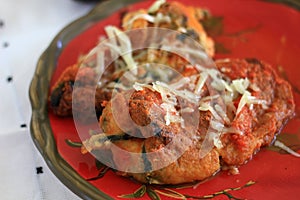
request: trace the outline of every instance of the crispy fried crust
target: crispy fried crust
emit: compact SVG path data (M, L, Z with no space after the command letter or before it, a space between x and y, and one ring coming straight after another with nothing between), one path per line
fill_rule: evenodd
M134 139L128 136L127 139L114 142L119 147L130 152L145 153L155 152L167 146L180 133L190 138L200 138L193 140L193 145L186 146L187 143L175 142L175 149L182 149L186 148L184 152L177 161L161 169L152 171L151 168L155 168L157 163L148 161L147 166L134 166L140 168L146 167L151 172L139 173L135 173L117 172L123 176L131 176L137 180L145 183L166 184L176 184L201 180L209 177L213 175L223 166L230 166L237 167L249 161L253 156L262 147L270 144L287 120L293 116L295 107L291 87L288 82L280 78L269 64L255 59L228 59L224 60L217 60L216 65L226 79L236 79L247 78L251 83L250 91L252 95L261 100L265 100L267 108L263 108L262 104L257 104L250 106L244 106L237 116L233 116L229 125L241 133L223 133L220 138L222 144L222 148L218 148L214 147L209 153L200 159L200 148L206 135L210 124L211 114L209 111L199 111L199 126L196 132L191 132L189 128L184 129L177 124L165 125L164 116L164 111L159 109L162 102L160 94L154 91L147 89L135 92L131 94L130 98L126 99L120 94L116 95L114 99L110 100L111 96L107 94L101 89L95 93L99 100L99 106L105 107L100 118L99 123L104 132L108 135L123 135L126 131L143 133L139 128L150 124L154 131L154 135L145 139ZM60 80L61 82L56 84L53 91L61 85L63 85L63 94L59 106L55 108L57 114L70 112L70 96L72 91L69 84L75 74L76 68L72 67L65 72ZM123 168L132 167L132 161L128 162L120 162L120 160L115 158L115 165ZM78 98L87 96L92 91L86 86L79 95ZM114 117L112 105L112 100L114 100L118 108L113 108L120 111ZM193 75L197 71L183 71L183 76L188 76ZM85 98L78 107L83 110L87 101ZM129 115L122 108L128 106ZM240 98L239 97L234 104L236 107ZM126 160L130 159L130 154L128 154ZM137 124L132 127L132 123ZM205 86L204 90L208 90Z
M248 78L252 84L255 84L259 90L257 91L252 90L252 95L267 102L268 107L265 111L261 105L254 105L252 110L245 106L232 123L232 126L243 132L243 135L235 134L224 134L221 139L224 147L218 151L224 162L228 165L238 166L248 161L261 147L269 145L274 140L274 136L279 133L280 130L287 120L291 118L294 114L295 105L293 99L292 90L290 84L279 77L271 66L265 62L254 59L233 59L229 61L217 61L217 67L224 72L224 74L231 79L244 78Z
M72 116L73 113L80 112L82 117L91 116L95 112L100 115L104 107L105 102L111 100L111 92L101 88L97 88L94 93L94 88L95 82L94 78L96 75L93 69L87 67L79 69L78 64L71 66L67 68L63 72L59 78L51 89L51 93L49 97L49 102L51 110L53 111L55 115L63 117L67 117ZM92 100L94 97L95 105L95 110L88 110L89 105ZM73 93L73 88L76 79L78 89L76 93ZM77 104L73 105L72 99L77 98ZM88 119L82 119L84 121ZM95 97L92 95L95 94Z
M194 39L199 42L203 47L206 52L212 57L214 56L215 52L214 42L212 38L208 36L202 24L202 20L204 19L204 16L207 11L203 9L183 5L183 4L173 1L175 2L168 2L163 4L158 10L153 13L149 13L143 9L126 13L122 20L122 25L125 31L139 28L156 27L165 28L178 31L182 31L179 29L184 29L183 33ZM159 23L155 22L153 23L141 17L136 17L138 16L151 14L151 16L156 16L158 13L164 16L170 17L170 22L163 21Z
M278 76L269 64L253 59L244 60L238 59L217 61L217 67L224 72L225 77L232 79L248 78L252 84L257 86L256 91L250 89L251 93L258 98L267 102L268 108L262 108L262 105L254 105L252 109L246 105L242 110L231 122L231 126L244 134L230 133L223 133L221 140L223 147L219 149L215 147L203 158L199 158L200 152L200 147L203 141L201 139L196 141L196 145L191 145L177 161L162 169L150 172L137 174L131 173L120 173L124 176L131 176L139 181L147 183L166 184L175 184L205 179L213 175L223 166L230 166L237 167L249 161L256 152L262 147L270 144L285 122L293 116L294 108L293 98L291 88L289 84ZM141 107L134 103L129 104L134 117L138 123L147 125L150 118L137 116L146 116L155 102L159 105L160 99L153 91L147 91L147 93L137 92L133 95L132 102L138 100ZM180 132L187 132L174 123L169 126L161 127L160 133L156 136L145 139L144 142L146 152L154 152L163 148ZM188 137L205 135L207 131L211 117L210 113L201 111L198 131ZM185 144L178 143L177 147L181 148ZM140 148L140 152L142 152L142 148L138 142L137 144ZM151 163L153 167L156 163ZM135 143L130 144L135 146ZM131 145L130 149L134 148Z

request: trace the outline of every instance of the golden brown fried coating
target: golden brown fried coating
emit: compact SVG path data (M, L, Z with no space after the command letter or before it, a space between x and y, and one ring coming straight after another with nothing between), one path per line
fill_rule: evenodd
M94 89L94 85L96 85L95 79L96 75L93 69L87 67L79 69L77 64L69 67L65 69L59 78L54 85L51 90L51 94L49 98L50 103L50 107L56 115L61 117L72 116L73 113L79 113L84 121L90 117L93 117L93 113L101 113L104 107L103 103L111 99L111 91L105 89L99 88ZM95 100L95 109L91 110L86 108L90 108L89 104ZM77 81L77 85L78 91L75 93L73 93L73 89L75 81ZM76 104L73 105L72 98L76 98Z
M256 59L234 59L230 60L220 60L216 63L218 68L223 71L225 75L231 79L244 78L248 78L251 84L255 87L252 93L258 99L265 101L267 108L263 108L262 105L253 105L252 109L248 107L244 107L238 115L234 119L230 125L244 134L229 133L231 134L223 134L221 140L224 147L218 150L222 158L227 165L239 166L246 162L262 147L268 145L273 141L275 136L281 129L285 122L293 116L295 105L293 100L293 96L290 84L278 76L270 65Z
M145 183L160 184L175 184L202 180L213 175L223 166L237 167L249 161L256 152L262 147L270 144L273 140L275 135L281 128L285 121L293 116L294 108L293 96L290 85L276 74L270 65L254 59L233 59L231 60L221 60L217 61L217 66L227 78L233 79L248 78L252 85L249 86L252 94L260 100L267 102L266 108L261 104L254 104L251 106L244 106L238 114L231 119L230 126L237 132L233 133L229 132L224 132L221 136L222 147L214 147L202 158L200 158L201 150L201 146L209 128L212 117L210 111L199 111L199 126L196 132L190 132L188 127L183 128L177 123L172 123L167 126L162 118L154 119L149 116L149 111L155 102L161 102L161 97L149 90L139 91L134 94L131 100L133 101L131 108L132 117L141 125L146 125L153 120L162 121L157 134L136 143L130 139L122 142L129 145L122 145L122 148L130 150L135 149L140 152L144 151L147 153L158 152L162 149L167 147L177 136L181 134L193 139L193 143L186 143L181 140L175 140L173 153L169 154L165 152L160 154L161 156L157 163L153 160L149 160L144 167L150 167L154 168L162 162L166 161L176 153L176 149L180 150L184 149L184 153L176 161L165 167L160 169L143 173L119 173L123 176L131 176L137 180ZM237 98L234 104L237 105L241 98ZM118 145L121 145L122 141L118 141Z
M54 85L51 90L51 94L49 98L50 104L50 106L54 113L59 116L68 116L72 115L72 99L73 85L78 71L78 67L77 64L67 68L61 75L58 80Z
M201 23L201 19L202 20L206 11L199 8L190 7L174 1L175 2L168 2L163 4L158 10L153 13L149 13L143 9L126 13L126 14L122 20L122 25L125 30L130 30L138 28L155 27L165 28L179 31L185 34L199 42L203 47L206 52L213 58L215 51L214 46L214 42L212 38L208 36ZM153 21L145 19L152 17L157 18ZM156 20L161 18L164 18L164 20ZM160 15L158 19L156 15ZM146 15L149 17L142 17Z

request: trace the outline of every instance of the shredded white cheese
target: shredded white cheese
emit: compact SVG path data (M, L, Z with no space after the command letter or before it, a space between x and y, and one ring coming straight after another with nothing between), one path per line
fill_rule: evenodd
M173 105L169 103L163 103L160 105L166 112L166 113L164 117L165 121L165 123L167 126L170 125L171 122L180 122L181 120L178 114L177 115L177 111L174 106L175 105Z
M226 81L222 79L221 82L224 86L227 91L232 92L233 92L233 90Z
M193 113L195 110L193 108L187 107L182 109L181 108L181 113Z
M239 113L242 109L249 101L248 101L251 96L251 93L247 91L245 92L244 93L241 99L240 98L240 102L239 102L236 114L237 116Z
M213 80L211 84L211 86L215 89L219 91L222 91L226 89L227 91L232 92L233 92L232 88L230 86L226 81L221 78L221 73L217 70L213 68L209 68L209 69L203 67L199 65L195 65L195 66L199 71L206 72Z
M96 63L97 61L96 69L95 69L97 72L99 74L104 72L104 67L105 63L103 62L105 62L104 57L104 52L102 51L97 51L96 58L97 56L96 60L97 58Z
M286 146L286 145L281 142L277 140L276 140L274 144L274 146L278 147L284 150L294 156L300 158L300 154L296 152L290 148Z
M178 89L182 87L186 84L190 82L191 81L190 78L186 77L181 78L179 81L178 81L174 83L170 84L170 88L171 87L175 89Z
M89 152L93 150L93 149L108 148L110 147L111 143L109 140L105 140L107 137L106 134L102 133L100 134L92 135L90 138L84 141L83 140L83 145L85 149ZM105 142L100 142L100 140L104 140L104 141Z
M156 26L161 23L168 22L166 23L171 23L171 19L170 16L164 15L161 13L157 13L157 14L154 19L154 22L153 22L155 25Z
M115 89L127 90L130 88L128 88L122 84L120 83L110 82L109 85L108 83L106 87L108 88Z
M224 124L218 121L212 120L210 122L211 128L213 128L213 129L218 131L222 131L224 127Z
M223 120L222 119L215 110L210 104L212 103L208 102L200 102L199 110L202 111L210 111L210 112L214 118L215 119L219 121Z
M265 100L261 100L254 98L256 97L251 96L251 93L249 91L245 91L242 97L239 102L236 114L237 116L239 113L246 104L250 105L253 104L260 104L264 107L262 108L265 109L267 108L267 102Z
M261 90L260 89L256 84L250 84L249 88L252 89L252 90L257 92Z
M229 124L230 122L230 120L224 110L220 105L216 104L214 107L217 112L220 117L221 115L221 117L225 122L225 123Z
M186 58L190 56L196 56L198 58L202 58L200 59L206 60L208 59L208 55L204 52L197 50L199 49L194 49L188 46L184 46L180 43L178 43L182 46L176 46L173 41L171 46L169 45L171 41L166 41L166 44L164 44L161 46L161 50L167 51L169 52L173 52L183 56Z
M206 96L202 98L201 97L201 101L206 102L204 101L209 101L214 100L221 97L220 96L219 94L211 96Z
M181 90L177 90L176 88L173 88L165 83L159 81L155 81L157 82L153 83L153 88L164 88L163 90L167 91L173 95L176 96L176 95L181 97L187 100L192 103L198 103L198 101L200 97L189 91L185 89Z
M231 88L233 89L239 93L243 95L246 91L248 87L250 84L249 80L246 78L244 79L237 79L232 81Z
M129 20L124 24L123 23L123 27L125 27L129 26L131 27L130 25L135 21L139 19L143 19L145 20L153 23L154 21L154 17L148 14L142 13L141 14L137 14L132 18Z
M158 12L156 16L152 16L148 14L142 13L136 15L125 23L124 25L123 23L123 27L131 27L131 24L135 21L139 19L143 19L151 23L154 23L156 26L160 24L165 22L169 23L171 22L171 18L168 16Z
M218 149L221 149L223 147L222 143L220 139L220 134L222 133L218 132L219 133L214 132L210 132L208 133L210 138L213 142L214 146Z
M144 89L142 88L146 88L152 90L150 91L155 91L151 85L147 84L146 84L135 82L133 86L133 87L136 91L140 91Z
M110 39L109 42L107 42L104 44L111 48L111 53L114 54L116 53L120 55L124 60L128 68L128 69L133 70L131 69L136 69L136 64L132 56L132 48L130 39L126 34L116 27L114 26L107 26L106 25L105 30Z
M149 6L148 13L153 13L157 11L158 11L161 6L162 5L167 1L165 0L159 0L155 1L150 7Z
M202 89L204 85L207 80L208 76L208 73L206 72L202 72L201 71L200 76L197 82L194 93L198 95L200 95Z
M152 83L152 85L143 84L136 82L133 86L134 89L138 91L142 90L144 88L148 88L159 93L160 93L163 102L161 106L166 112L164 119L165 118L166 125L170 125L170 123L175 122L180 122L183 128L184 124L184 121L175 107L178 103L177 96L179 96L193 103L198 103L199 97L195 95L195 94L185 89L179 90L180 89L176 89L182 85L182 84L169 85L163 82L157 81ZM182 112L192 112L195 111L191 108L192 109L186 108L182 108ZM183 79L183 82L186 82L186 79Z

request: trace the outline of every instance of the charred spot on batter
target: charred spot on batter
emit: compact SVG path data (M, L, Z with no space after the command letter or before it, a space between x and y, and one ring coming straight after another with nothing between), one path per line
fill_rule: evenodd
M246 58L248 59L244 59L249 63L252 64L256 64L261 65L261 63L258 59L254 58Z
M148 172L152 170L152 165L150 161L148 160L146 150L145 145L143 145L142 152L142 157L144 165L144 169L147 173Z
M60 101L64 92L64 88L66 85L64 84L68 84L73 91L74 81L69 81L65 83L61 83L58 87L53 90L51 95L50 98L50 105L53 107L58 107L60 103Z

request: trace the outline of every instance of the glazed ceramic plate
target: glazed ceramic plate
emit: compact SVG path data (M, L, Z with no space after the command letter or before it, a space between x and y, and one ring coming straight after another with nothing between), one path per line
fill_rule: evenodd
M73 148L66 144L65 140L80 141L75 128L72 118L57 118L48 108L47 101L50 88L65 68L76 63L79 56L88 53L96 44L100 36L104 34L103 26L110 25L120 26L120 18L125 11L148 7L152 3L147 1L139 2L135 0L123 1L113 0L99 4L87 15L72 23L60 32L40 58L30 89L30 94L33 110L32 114L31 131L34 142L52 171L63 183L79 196L86 199L118 199L120 195L132 193L142 186L140 184L128 179L117 176L112 171L108 171L103 178L91 181L86 180L97 176L99 172L95 163L95 159L90 155L82 155L79 148ZM203 0L199 1L185 0L184 4L207 8L216 18L206 25L210 28L210 33L216 41L217 54L215 58L256 58L270 62L279 73L293 85L295 101L297 106L296 115L283 130L279 139L283 140L287 145L297 150L300 144L300 120L299 116L300 102L300 67L300 25L300 12L292 8L283 5L257 1L217 0ZM179 193L198 197L214 193L229 188L237 188L242 190L229 191L234 197L252 199L297 199L300 195L300 159L284 152L272 151L272 148L264 148L245 165L240 167L240 175L229 175L225 172L220 172L210 180L192 187L181 189L171 189ZM256 182L250 187L238 188L250 181ZM215 199L227 199L226 195L218 195ZM156 193L163 199L172 198L165 196L157 191ZM142 198L149 199L146 193ZM174 198L174 193L170 192Z

